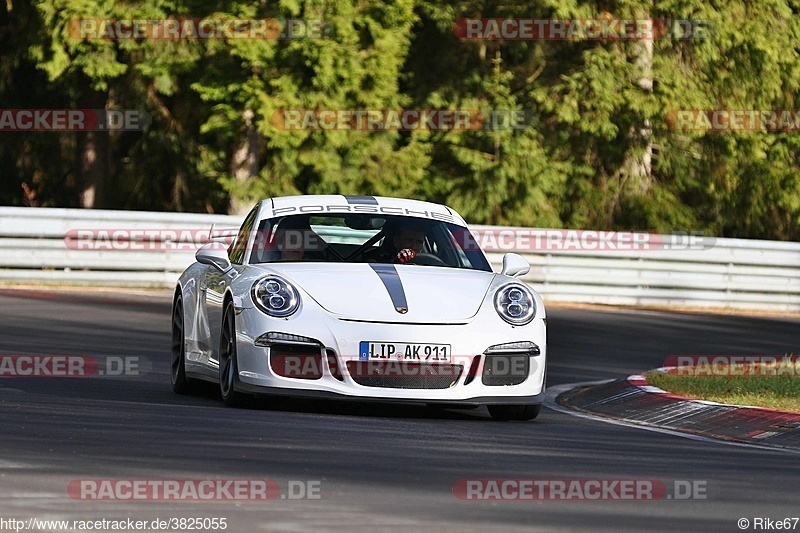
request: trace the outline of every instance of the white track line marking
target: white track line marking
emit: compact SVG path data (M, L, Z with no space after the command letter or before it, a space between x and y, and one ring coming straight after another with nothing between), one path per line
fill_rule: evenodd
M616 380L611 379L591 382L574 383L548 387L546 391L544 405L552 410L573 416L620 426L645 430L684 438L696 441L769 451L800 455L800 450L735 442L662 428L646 424L609 418L584 412L577 411L561 406L555 401L557 396L568 391L579 387L609 383Z

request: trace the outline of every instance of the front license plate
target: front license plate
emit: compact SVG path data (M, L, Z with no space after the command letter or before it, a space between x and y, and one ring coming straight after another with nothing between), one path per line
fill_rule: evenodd
M416 362L441 363L450 363L452 360L451 345L443 344L426 344L391 342L381 342L361 341L359 348L359 360L363 361L376 360L390 360Z

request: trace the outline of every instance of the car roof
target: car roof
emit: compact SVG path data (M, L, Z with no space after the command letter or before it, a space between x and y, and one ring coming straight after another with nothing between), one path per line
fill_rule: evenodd
M460 215L448 207L440 204L416 200L374 196L328 195L299 195L297 196L278 197L263 200L261 207L261 218L270 218L300 214L334 214L355 213L368 213L405 216L443 221L463 226L468 226Z

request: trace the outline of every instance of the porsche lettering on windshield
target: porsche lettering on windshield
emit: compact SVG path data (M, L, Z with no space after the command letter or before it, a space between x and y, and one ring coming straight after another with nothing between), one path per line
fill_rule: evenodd
M307 214L320 213L377 213L391 215L401 215L427 218L449 222L454 222L454 218L451 214L425 210L416 210L409 208L358 204L354 205L318 205L289 206L277 208L273 208L270 216L280 216L301 213Z

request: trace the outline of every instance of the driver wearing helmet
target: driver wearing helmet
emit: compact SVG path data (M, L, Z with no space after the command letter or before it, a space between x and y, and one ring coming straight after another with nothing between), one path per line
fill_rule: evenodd
M426 232L422 224L414 222L403 222L403 224L396 227L391 227L386 229L386 235L382 244L373 253L369 253L365 256L368 262L390 263L400 263L402 264L412 262L418 254L422 252L425 244Z

